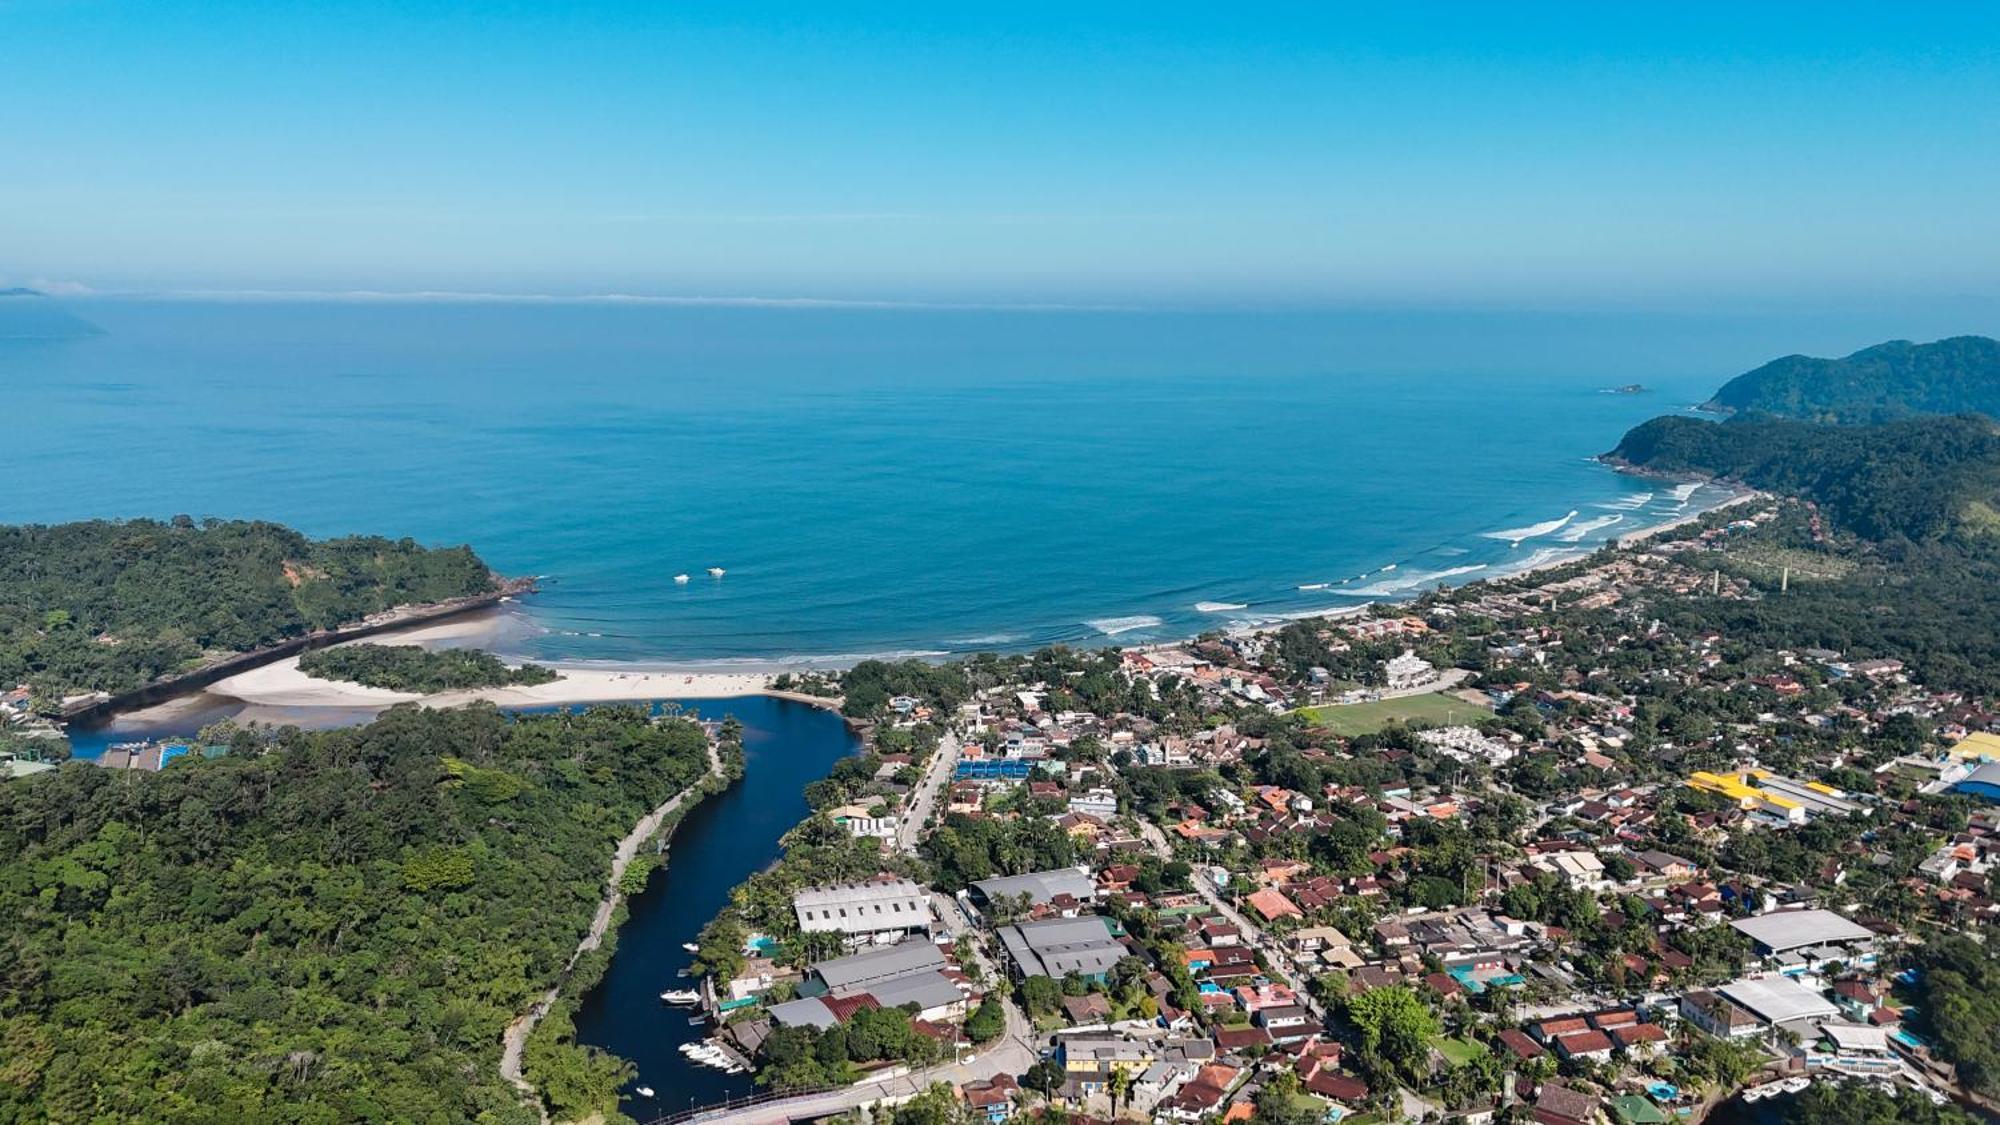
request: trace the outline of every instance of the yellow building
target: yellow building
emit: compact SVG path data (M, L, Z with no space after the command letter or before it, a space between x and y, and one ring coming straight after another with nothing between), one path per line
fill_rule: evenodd
M1953 758L1961 760L2000 761L2000 735L1984 732L1975 732L1951 747L1948 752Z

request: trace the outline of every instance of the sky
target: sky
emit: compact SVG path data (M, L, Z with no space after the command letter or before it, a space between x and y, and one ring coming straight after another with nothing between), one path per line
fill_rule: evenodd
M1551 304L1993 299L2000 276L2000 6L1975 4L1039 4L611 3L481 4L0 0L0 281L74 291L425 291L963 301L1292 304L1365 301Z

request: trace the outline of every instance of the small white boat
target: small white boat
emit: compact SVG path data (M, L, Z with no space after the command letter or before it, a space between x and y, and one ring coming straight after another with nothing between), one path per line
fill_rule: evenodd
M686 584L690 582L690 575L683 573L674 576L673 581L677 584Z
M1811 1078L1801 1076L1787 1079L1780 1083L1780 1087L1784 1092L1796 1094L1804 1091L1811 1086Z
M708 568L707 573L713 577L722 577L725 573L725 568L714 566Z
M667 990L660 994L661 1000L669 1004L687 1006L698 1004L700 1000L700 994L694 990Z
M700 948L698 944L693 942L684 942L681 947L685 951L691 953L698 953Z
M651 1086L640 1086L635 1089L635 1093L641 1097L649 1098L653 1098L656 1092Z

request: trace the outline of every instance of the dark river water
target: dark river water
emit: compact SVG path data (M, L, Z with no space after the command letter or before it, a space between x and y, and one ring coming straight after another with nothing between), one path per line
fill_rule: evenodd
M578 1041L616 1053L637 1065L638 1078L626 1088L625 1113L643 1120L752 1092L751 1078L690 1064L677 1047L701 1037L705 1029L688 1025L686 1010L665 1005L657 998L664 989L692 987L678 975L691 958L682 948L726 904L731 888L778 857L780 837L808 814L803 786L824 777L837 760L860 745L836 714L808 705L761 696L733 699L681 701L685 707L713 720L733 715L745 726L746 777L730 790L691 809L672 836L668 863L654 873L646 890L629 901L629 919L619 931L615 956L600 986L585 997L575 1017ZM637 1097L638 1086L653 1087L653 1099Z

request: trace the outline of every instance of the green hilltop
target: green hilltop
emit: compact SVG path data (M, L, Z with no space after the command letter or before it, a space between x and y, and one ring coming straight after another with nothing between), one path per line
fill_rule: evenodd
M2000 342L1988 337L1967 335L1921 344L1902 340L1886 342L1835 360L1797 355L1776 359L1727 382L1703 408L1719 413L1760 415L1837 424L1869 424L1913 416L1974 412L2000 417Z

